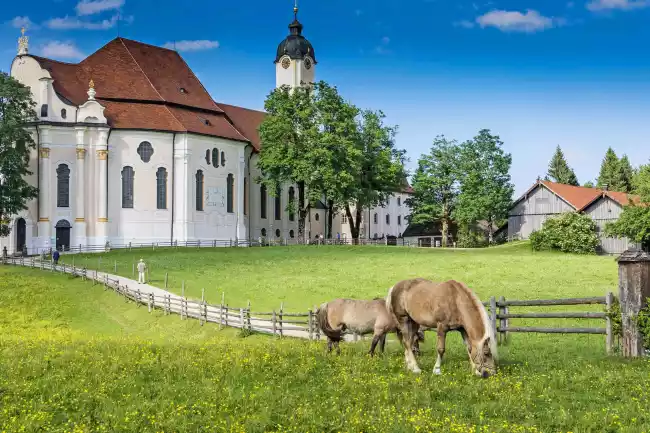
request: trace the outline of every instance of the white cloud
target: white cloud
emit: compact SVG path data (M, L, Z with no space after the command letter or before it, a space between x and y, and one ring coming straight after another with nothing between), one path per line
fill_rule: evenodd
M181 40L183 41L171 42L167 42L164 46L165 48L174 49L181 52L184 51L197 51L213 49L219 47L219 41L203 40Z
M385 36L381 38L381 43L377 47L376 46L374 51L379 54L388 54L391 52L388 46L390 43L390 38L387 36Z
M112 28L117 24L119 17L116 15L111 18L96 22L86 21L80 20L79 18L66 16L62 18L54 18L49 20L44 23L45 26L51 29L56 30L84 29L93 30L104 30Z
M587 3L586 7L591 11L597 11L618 9L625 10L637 9L644 8L650 6L650 1L646 0L592 0L591 2Z
M63 42L54 40L56 41L51 41L39 49L41 54L45 57L57 59L73 59L77 60L85 57L83 53L79 50L73 42Z
M100 13L104 11L118 9L124 5L124 0L81 0L76 6L76 11L79 16L91 15Z
M28 16L16 16L10 21L11 25L15 28L20 28L24 27L28 29L34 29L38 28L38 26L32 22Z
M467 20L464 20L454 23L455 26L466 28L473 28L475 25L475 23Z
M548 17L542 15L538 12L534 10L527 10L525 14L517 11L494 10L476 18L476 22L483 28L488 27L494 27L505 32L532 32L541 31L553 27L557 24L561 24L561 21Z

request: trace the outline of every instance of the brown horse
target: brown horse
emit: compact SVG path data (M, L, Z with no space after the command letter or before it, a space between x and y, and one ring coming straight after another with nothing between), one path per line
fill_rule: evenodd
M332 352L332 347L336 345L337 353L340 353L339 343L343 337L343 332L348 330L360 335L373 334L373 338L369 352L372 357L378 343L383 354L387 332L397 332L397 324L387 310L385 298L377 298L370 301L365 300L337 299L323 304L317 309L316 314L319 327L328 339L328 351ZM413 335L414 341L410 344L415 352L419 354L419 342L424 340L424 332L418 332Z
M495 335L484 306L474 292L464 284L453 280L440 283L418 278L398 282L390 289L386 299L387 309L393 317L402 336L401 340L404 347L407 368L416 373L421 372L416 360L412 353L412 337L421 327L436 328L438 338L437 345L438 355L433 374L440 374L440 368L445 349L445 338L448 331L456 330L460 332L465 343L471 364L475 374L484 378L496 373L498 358Z

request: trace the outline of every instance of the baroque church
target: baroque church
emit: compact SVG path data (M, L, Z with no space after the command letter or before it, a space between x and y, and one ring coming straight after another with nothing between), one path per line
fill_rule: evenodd
M10 219L11 234L0 242L11 253L27 250L32 253L51 248L65 249L71 246L186 241L281 239L295 239L298 235L298 217L286 211L287 204L297 196L296 185L285 185L276 197L254 181L260 174L256 164L261 145L258 129L266 113L214 101L188 65L176 51L119 37L109 42L79 63L65 63L29 54L28 37L22 32L10 75L30 87L37 109L38 122L29 128L37 148L31 157L29 182L39 187L38 198L29 202L28 208ZM302 34L303 27L294 8L294 19L289 26L289 35L279 44L275 58L276 85L298 86L315 81L316 57L313 46ZM404 202L411 192L408 184L403 191L396 191L386 205L363 211L362 237L400 236L406 227L405 217L410 213ZM316 203L306 221L305 236L311 239L325 233L326 211L322 203ZM351 236L345 215L334 216L332 233L343 238Z

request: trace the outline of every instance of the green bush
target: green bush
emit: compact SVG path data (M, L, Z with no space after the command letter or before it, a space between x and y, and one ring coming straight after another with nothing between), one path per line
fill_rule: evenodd
M458 228L457 237L457 247L462 248L479 248L486 247L488 244L484 236L480 233L466 226Z
M547 219L543 224L541 230L533 232L530 237L532 247L534 251L551 250L561 251L566 253L587 254L595 254L600 241L596 232L596 224L589 216L574 212L569 212Z

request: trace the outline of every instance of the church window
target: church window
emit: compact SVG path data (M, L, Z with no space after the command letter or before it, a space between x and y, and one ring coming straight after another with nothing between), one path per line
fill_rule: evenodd
M223 151L221 151L221 165L222 167L225 166L226 159L225 156L225 152Z
M399 196L397 199L397 205L400 206L401 206L401 199Z
M66 119L67 117L67 111L64 107L64 109L61 109L61 117L62 119Z
M374 215L374 219L373 217L374 224L378 224L378 215L376 212Z
M137 149L137 152L140 157L140 158L144 163L148 163L150 160L154 152L154 151L152 146L150 142L144 141L142 142L141 142Z
M122 171L122 208L134 208L134 172L133 168L129 166L125 166Z
M227 206L227 212L229 213L233 213L234 203L233 205L234 187L234 178L233 174L228 174L227 179L227 198L226 202Z
M398 215L397 220L398 225L402 226L400 225L402 224L401 222L401 215Z
M278 238L281 236L281 232L280 229L276 229L276 233L275 233Z
M204 211L204 197L203 193L204 185L204 176L202 170L198 170L196 173L196 211Z
M289 233L290 238L294 238L294 230L290 230Z
M267 218L267 190L265 185L261 185L260 188L260 216L263 220Z
M317 212L315 215L315 220L318 221L319 221L319 215Z
M294 221L295 219L294 209L295 195L295 191L294 187L290 187L289 190L288 196L289 204L289 221Z
M219 151L217 148L213 148L212 151L212 163L213 167L218 168L219 166Z
M244 189L243 196L244 204L243 202L244 211L244 215L248 215L248 193L249 195L248 188L248 178L244 177Z
M262 228L261 230L261 234L264 238L266 236L266 232L267 233L265 228Z
M390 225L390 216L391 215L387 214L385 220L386 218L386 224L389 225Z
M281 220L281 196L282 192L280 187L279 186L276 188L275 203L275 219L277 220Z
M41 117L47 117L48 115L48 104L43 104L41 107Z
M342 214L341 221L342 224L348 224L348 219L347 214Z
M167 209L167 171L164 167L159 167L156 173L157 187L157 209Z
M205 155L206 164L209 165L211 164L211 150L209 149L207 150L206 151L206 157Z
M60 164L56 170L57 174L57 207L69 207L69 193L70 175L70 171L69 167L65 164Z

